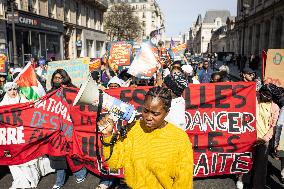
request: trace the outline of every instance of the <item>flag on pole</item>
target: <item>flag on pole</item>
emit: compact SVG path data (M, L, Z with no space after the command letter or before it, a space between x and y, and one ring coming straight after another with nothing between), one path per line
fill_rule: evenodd
M173 39L172 38L171 36L170 47L171 48L175 46L175 43Z
M30 61L15 79L14 82L18 84L20 90L27 99L31 100L35 100L45 95L46 94L44 89L40 82L37 79L37 77L34 69Z

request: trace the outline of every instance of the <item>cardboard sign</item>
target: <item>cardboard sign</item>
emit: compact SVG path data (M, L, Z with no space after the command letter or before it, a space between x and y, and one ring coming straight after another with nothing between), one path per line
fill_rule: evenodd
M280 87L284 87L284 49L269 49L267 53L266 65L265 72L265 83L272 83Z
M1 53L0 54L0 73L6 73L7 71L7 56L5 54Z
M126 66L130 66L133 52L133 48L131 43L124 41L120 41L122 42L114 42L109 44L108 49L109 54L108 58L108 62L111 69L115 71L121 68Z
M51 81L52 75L58 68L63 69L67 72L71 79L73 84L77 87L80 87L82 83L86 81L89 73L89 68L90 58L85 57L87 58L82 58L70 60L66 60L49 62L47 72L47 86L46 86L48 90L51 89Z
M158 62L154 52L153 51L154 48L148 44L144 43L141 45L141 49L140 51L135 57L130 67L129 68L128 73L138 78L147 79L151 78L153 75L157 70L159 65L160 65Z
M89 71L92 72L101 68L102 59L100 58L91 58L90 60L89 67Z

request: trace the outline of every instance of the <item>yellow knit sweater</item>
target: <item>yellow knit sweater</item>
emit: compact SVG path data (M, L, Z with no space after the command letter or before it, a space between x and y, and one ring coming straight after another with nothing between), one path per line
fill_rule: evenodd
M137 121L128 133L126 139L122 141L118 141L115 145L111 159L107 162L110 168L115 169L124 168L126 184L133 189L161 189L159 188L172 189L192 189L193 185L193 155L192 146L186 133L180 129L169 123L164 127L150 132L142 126L141 121ZM104 154L106 158L109 157L109 147L104 147ZM111 139L106 137L105 141L109 141Z

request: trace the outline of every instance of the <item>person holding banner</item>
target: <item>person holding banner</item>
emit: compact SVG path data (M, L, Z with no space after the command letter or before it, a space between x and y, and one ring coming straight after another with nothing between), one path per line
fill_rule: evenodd
M257 137L257 141L255 145L255 149L253 169L252 171L253 175L253 179L252 183L254 188L261 189L265 189L266 183L267 168L269 149L269 142L272 138L274 133L274 129L276 125L279 114L279 106L272 101L272 92L268 84L266 84L260 88L257 99L258 103L256 109L256 121Z
M111 157L107 163L111 169L124 168L125 174L125 179L127 186L134 189L139 188L176 188L181 189L185 188L192 189L193 185L193 154L192 145L186 133L172 124L165 121L165 118L169 112L171 105L171 91L165 87L153 87L146 94L143 106L142 115L142 119L132 123L128 128L128 133L124 139L120 138L114 143L112 148L105 144L112 141L114 123L108 114L101 119L98 123L98 125L105 128L102 130L104 147L104 157L106 158Z
M9 166L9 168L13 178L12 187L11 185L10 189L23 188L32 188L36 187L38 183L40 178L40 174L38 168L38 159L35 159L28 162L18 165L13 165ZM18 90L18 85L15 83L11 82L7 82L4 86L4 90L6 93L4 96L3 100L1 101L0 106L15 104L20 103L24 103L28 102L24 95L20 94Z
M66 157L64 156L49 156L50 161L51 163L51 167L56 170L56 181L53 187L53 189L59 189L63 186L65 182L66 172L67 166L68 168ZM48 93L53 91L56 90L62 86L65 87L75 87L77 86L73 85L70 77L67 72L63 69L57 69L53 74L51 80L51 84L52 88L51 89ZM87 172L86 168L83 168L78 171L74 173L74 174L76 178L76 183L81 183L82 181L83 183L86 178Z
M188 87L188 81L185 76L181 67L173 67L170 74L164 78L164 81L163 86L167 87L171 92L172 98L170 111L169 112L165 119L165 120L182 129L182 130L186 130L185 108L185 101L182 95L184 91L185 88Z

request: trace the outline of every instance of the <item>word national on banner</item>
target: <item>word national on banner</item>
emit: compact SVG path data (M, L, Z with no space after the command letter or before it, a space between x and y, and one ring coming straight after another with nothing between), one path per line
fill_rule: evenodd
M123 170L110 170L103 162L98 160L98 154L102 149L100 142L96 144L96 123L97 107L85 104L72 105L78 91L78 88L62 88L57 91L46 95L35 102L0 107L0 165L10 165L23 163L45 154L52 155L66 155L70 167L72 171L76 171L83 167L88 169L98 175L108 175L114 177L123 177ZM256 95L254 83L239 82L237 83L225 83L192 85L184 91L184 98L186 102L186 116L187 124L186 131L191 141L194 152L194 177L204 177L217 175L246 173L252 168L252 156L253 146L256 140L256 122L255 117ZM118 88L105 91L114 97L118 98L135 106L138 112L142 111L143 102L146 93L150 87L139 87L135 88ZM117 128L123 125L122 121L118 121Z

